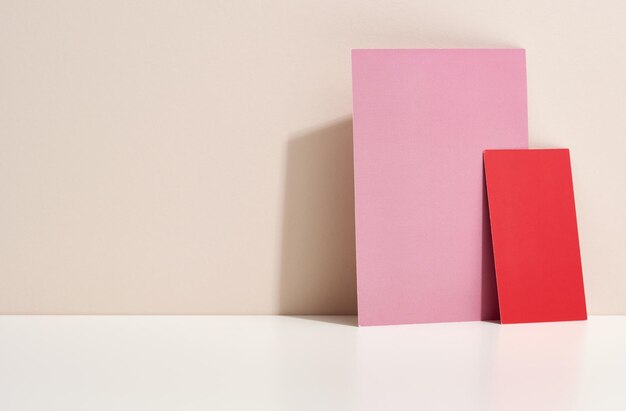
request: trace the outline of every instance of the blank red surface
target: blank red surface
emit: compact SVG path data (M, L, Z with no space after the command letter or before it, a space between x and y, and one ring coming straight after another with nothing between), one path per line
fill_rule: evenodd
M485 150L484 160L501 322L512 323L574 320L583 320L587 318L572 179L569 153L568 149L549 149L545 150Z

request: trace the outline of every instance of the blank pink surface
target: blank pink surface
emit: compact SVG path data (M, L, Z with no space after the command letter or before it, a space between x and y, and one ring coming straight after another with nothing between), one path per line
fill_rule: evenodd
M479 49L425 50L353 50L354 149L358 311L360 325L369 325L498 319L497 302L484 190L482 151L491 148L528 148L525 58L524 49Z

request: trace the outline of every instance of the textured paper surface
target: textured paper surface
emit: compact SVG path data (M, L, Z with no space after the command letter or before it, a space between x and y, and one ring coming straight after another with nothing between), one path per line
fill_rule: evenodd
M484 160L488 193L499 300L502 323L580 320L587 319L572 178L568 149L553 149L549 150L486 150Z
M497 302L484 190L482 151L488 148L528 148L525 54L523 49L421 49L417 50L353 50L353 79L355 200L358 305L359 325L369 325L498 319Z

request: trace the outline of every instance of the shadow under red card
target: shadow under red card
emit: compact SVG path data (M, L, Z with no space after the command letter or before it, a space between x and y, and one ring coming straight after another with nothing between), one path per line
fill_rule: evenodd
M514 323L583 320L587 318L569 152L568 149L547 149L543 150L485 150L484 161L501 320L502 323Z

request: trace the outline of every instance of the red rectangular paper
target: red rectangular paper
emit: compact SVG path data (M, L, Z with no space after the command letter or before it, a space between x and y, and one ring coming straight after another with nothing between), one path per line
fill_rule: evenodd
M484 160L501 321L507 323L583 320L587 318L569 152L566 148L541 150L485 150Z

